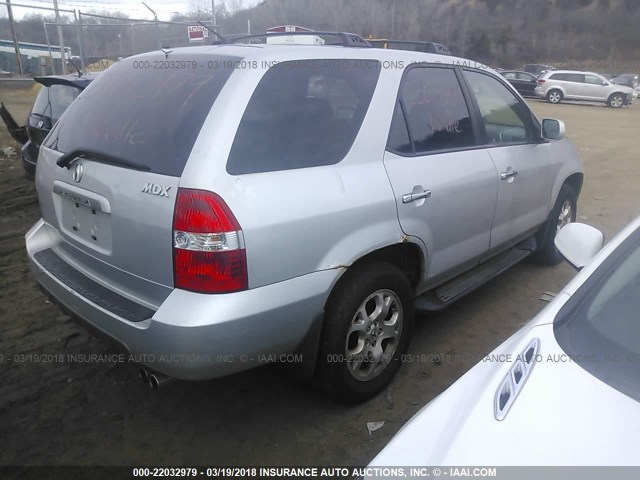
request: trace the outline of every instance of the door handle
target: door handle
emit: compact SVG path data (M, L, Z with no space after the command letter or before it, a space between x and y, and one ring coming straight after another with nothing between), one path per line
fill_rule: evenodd
M417 200L429 198L430 197L432 192L429 190L425 190L421 192L404 194L402 197L402 201L404 205L405 204L413 202Z
M511 171L503 172L502 172L500 177L502 181L503 180L507 180L507 179L516 177L518 175L518 171L516 170L509 170Z

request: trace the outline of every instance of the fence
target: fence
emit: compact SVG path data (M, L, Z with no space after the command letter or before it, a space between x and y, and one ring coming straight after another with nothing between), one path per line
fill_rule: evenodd
M122 16L83 12L76 10L19 4L7 0L0 2L8 11L8 18L0 18L0 68L2 74L41 75L65 73L76 69L101 70L121 58L160 48L172 48L190 45L187 28L200 22L213 26L213 18L191 19L187 21L160 21L155 12L145 4L153 15L152 19L128 18ZM19 21L11 14L21 10L30 12Z

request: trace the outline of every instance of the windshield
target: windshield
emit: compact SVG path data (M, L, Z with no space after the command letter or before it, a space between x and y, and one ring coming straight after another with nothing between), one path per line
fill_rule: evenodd
M52 85L49 87L42 87L40 90L32 108L32 114L39 116L45 117L51 120L51 124L55 123L81 92L79 88L67 85Z
M614 252L567 303L558 316L554 328L555 335L561 347L574 358L585 369L609 385L636 400L640 400L640 327L640 228L617 248Z
M87 87L69 109L47 138L45 145L61 152L84 151L107 154L122 159L127 163L157 173L174 176L180 176L206 116L233 70L236 57L196 54L171 54L168 58L159 53L123 59L109 68Z

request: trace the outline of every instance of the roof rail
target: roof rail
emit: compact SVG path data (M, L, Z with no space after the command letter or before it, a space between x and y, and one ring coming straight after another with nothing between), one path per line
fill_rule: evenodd
M345 47L372 48L372 46L367 40L356 34L345 32L311 31L305 32L300 31L296 32L267 32L259 34L246 35L238 36L240 37L225 38L225 41L215 42L215 44L228 43L236 43L254 39L291 36L308 36L312 35L319 36L328 36L337 37L339 41L336 43L329 43L326 45L341 45Z
M418 51L429 53L434 53L444 55L452 55L448 48L441 44L429 41L408 41L384 39L374 39L370 38L367 40L374 48L389 48L389 45L410 46L417 46L422 48Z

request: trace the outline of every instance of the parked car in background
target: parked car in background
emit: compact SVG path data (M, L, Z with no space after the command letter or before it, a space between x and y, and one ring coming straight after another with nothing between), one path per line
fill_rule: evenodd
M613 108L617 108L631 104L634 94L634 90L628 87L610 82L597 73L565 70L558 70L543 74L538 78L535 93L539 98L545 98L552 103L559 103L564 100L603 102Z
M362 401L383 390L398 370L411 336L415 310L441 310L529 255L546 265L561 260L553 242L558 226L575 220L584 167L574 145L564 137L564 123L550 119L540 121L501 75L458 58L438 54L374 48L352 34L334 33L342 46L237 45L231 43L152 52L126 58L109 68L72 104L41 146L36 182L42 217L25 236L33 275L46 293L67 311L121 343L152 372L141 378L173 377L188 380L209 379L245 370L299 352L304 375L316 375L325 388L344 401ZM167 71L138 67L168 61L194 67ZM391 61L406 65L401 69L382 68ZM233 68L245 62L257 65L257 69Z
M634 89L639 86L639 76L636 74L623 74L612 77L610 80L613 83L627 86Z
M38 77L34 77L35 81L42 85L29 114L25 125L20 128L3 103L0 107L0 114L13 138L22 145L22 159L25 172L28 177L34 176L40 145L53 126L64 112L80 93L85 88L96 78L97 74L93 74L81 74L57 75Z
M523 66L523 71L531 74L539 77L542 73L555 70L555 67L549 65L539 64L527 64Z
M535 318L481 361L413 417L372 461L372 466L413 465L429 466L450 465L486 465L559 466L564 465L605 466L638 465L637 439L640 434L640 334L640 217L625 228L598 254L604 240L602 233L589 226L575 223L562 228L555 239L558 249L580 272Z
M506 70L498 72L508 80L521 95L535 97L535 90L537 78L535 75L521 71L513 71Z

